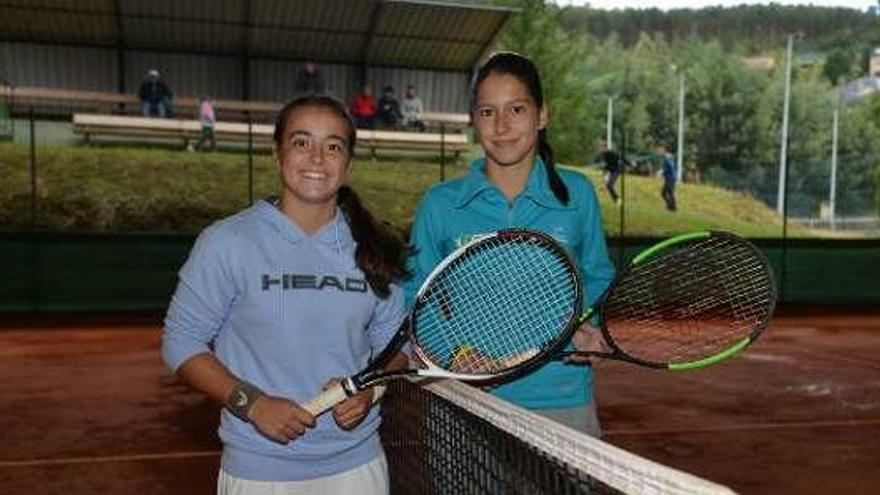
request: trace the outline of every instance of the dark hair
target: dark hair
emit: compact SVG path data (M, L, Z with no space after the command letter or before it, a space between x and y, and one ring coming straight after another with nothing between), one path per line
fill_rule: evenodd
M473 82L471 90L471 113L475 110L479 85L490 75L494 73L510 75L517 78L528 90L536 105L539 109L544 106L543 90L538 69L530 59L522 55L512 52L496 52L478 70ZM538 134L538 153L545 166L551 190L559 201L567 205L569 200L568 190L555 167L554 153L548 141L546 129L541 129Z
M390 294L389 284L407 276L406 259L409 253L407 245L393 229L377 220L362 203L355 191L349 185L343 185L337 193L337 203L344 215L356 242L355 261L358 267L363 271L370 286L377 295L384 298ZM281 147L288 118L296 110L303 107L320 107L329 109L345 122L348 129L348 146L349 156L353 155L356 142L356 127L344 104L332 96L321 94L307 94L298 97L286 104L276 116L273 138L276 148Z
M281 149L287 122L291 113L295 110L302 107L321 107L329 109L339 116L346 124L348 131L347 137L349 154L353 155L356 142L356 128L353 120L346 108L344 104L337 99L326 94L312 93L308 93L299 96L288 102L276 115L273 134L273 139L276 149Z

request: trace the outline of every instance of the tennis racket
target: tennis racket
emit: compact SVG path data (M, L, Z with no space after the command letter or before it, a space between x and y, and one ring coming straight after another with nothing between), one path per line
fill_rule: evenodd
M736 355L756 340L770 323L778 293L770 265L758 249L748 241L731 233L715 231L702 231L676 236L656 244L637 255L626 268L619 273L594 306L577 319L578 325L596 314L602 336L609 350L592 352L564 352L556 356L582 355L616 359L648 367L671 370L692 370L715 364Z
M479 238L452 252L428 276L417 293L407 317L387 346L363 371L344 379L302 406L316 416L361 390L401 377L428 377L500 381L543 361L561 350L569 341L581 309L581 287L577 271L567 252L549 236L538 232L514 229L499 231ZM382 370L385 364L408 341L412 353L423 365L400 370Z

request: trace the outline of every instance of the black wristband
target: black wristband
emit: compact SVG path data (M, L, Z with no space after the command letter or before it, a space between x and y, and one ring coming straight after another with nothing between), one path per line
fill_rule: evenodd
M249 422L248 413L251 408L256 401L263 393L259 388L247 382L239 380L235 385L227 398L225 406L231 413L240 419L245 422Z

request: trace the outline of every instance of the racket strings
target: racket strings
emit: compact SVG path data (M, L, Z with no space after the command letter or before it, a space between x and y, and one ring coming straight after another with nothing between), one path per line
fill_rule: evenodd
M611 337L624 353L644 361L660 364L689 362L717 354L762 329L772 307L774 292L772 280L760 255L744 241L729 236L714 236L691 243L635 266L621 281L607 301L604 311L606 326Z
M419 296L414 325L415 343L434 364L442 368L475 374L490 374L502 372L512 368L555 343L575 314L579 291L570 261L538 237L488 238L451 263L432 279Z
M524 272L518 270L509 272L506 276L500 276L507 267L499 265L500 260L517 261L508 253L488 253L480 258L483 265L471 264L472 272L461 269L451 272L450 280L453 285L460 284L465 288L455 305L458 319L453 322L462 322L465 317L469 324L490 321L493 317L492 311L497 311L507 305L508 317L505 321L527 321L530 314L522 314L520 310L526 307L522 305L510 306L511 300L508 286L520 287L527 283ZM471 330L467 336L468 343L461 343L461 333L442 333L445 349L468 349L478 353L498 358L522 346L515 332L501 332L499 327L491 336L482 331L481 336L490 337L484 340L475 337ZM537 266L542 260L535 258L534 252L516 253L527 266ZM471 304L467 307L461 307L461 301L465 297ZM539 332L543 330L543 339L552 338L545 330L538 328ZM546 295L548 289L542 288L535 295ZM445 301L452 301L445 289L440 294L446 294ZM540 345L533 341L528 344L533 346ZM545 305L548 301L535 301ZM470 308L469 315L464 311ZM495 364L490 360L486 364ZM489 247L483 246L484 252ZM419 334L425 334L424 330Z

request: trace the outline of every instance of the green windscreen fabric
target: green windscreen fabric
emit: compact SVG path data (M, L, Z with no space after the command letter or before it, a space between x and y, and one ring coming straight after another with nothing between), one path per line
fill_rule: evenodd
M866 304L880 304L880 240L875 239L857 240L771 239L759 239L753 241L767 257L773 268L779 290L780 302L797 303ZM661 239L625 238L622 242L617 239L609 240L609 255L618 266Z
M176 273L186 258L194 238L189 236L73 235L19 235L0 235L0 269L4 274L0 287L0 312L71 312L149 310L161 310L167 306L176 283Z
M177 271L185 260L194 239L192 235L47 234L3 233L0 239L0 313L85 312L120 311L164 311L174 290ZM880 304L880 240L773 240L761 239L755 242L767 256L775 270L781 303ZM619 266L660 239L628 239L609 239L609 252L613 261Z
M780 241L759 245L772 263L776 273L782 300L786 302L852 304L880 304L880 240L851 241L847 240L789 240L784 244Z

